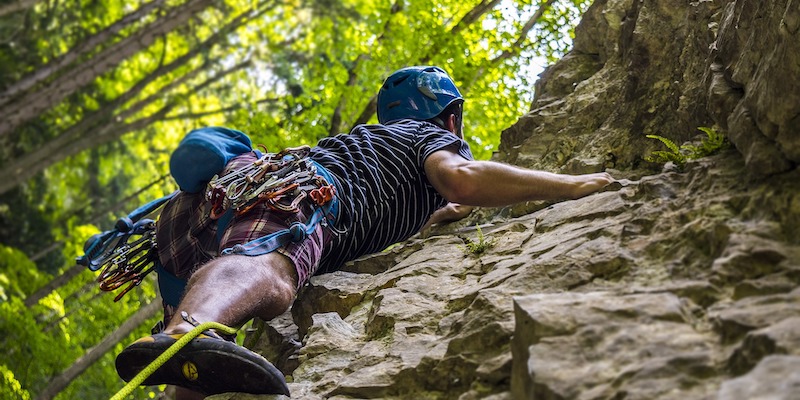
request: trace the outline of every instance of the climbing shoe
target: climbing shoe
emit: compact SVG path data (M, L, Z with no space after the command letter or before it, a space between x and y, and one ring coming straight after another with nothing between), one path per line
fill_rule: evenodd
M146 378L142 384L147 386L164 384L180 386L208 395L231 392L241 392L255 394L277 394L290 395L283 374L268 361L261 356L234 343L210 336L206 334L201 334L175 353L168 361ZM159 333L136 340L116 357L116 368L120 377L127 382L134 378L138 373L146 368L182 336Z

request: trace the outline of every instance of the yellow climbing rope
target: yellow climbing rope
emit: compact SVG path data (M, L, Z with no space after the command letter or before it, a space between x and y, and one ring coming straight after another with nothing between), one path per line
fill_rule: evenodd
M109 400L121 400L132 393L134 389L138 386L161 366L178 352L182 348L192 340L206 330L213 329L220 331L226 334L235 334L238 329L226 326L216 322L206 322L200 324L180 338L151 363L141 371Z

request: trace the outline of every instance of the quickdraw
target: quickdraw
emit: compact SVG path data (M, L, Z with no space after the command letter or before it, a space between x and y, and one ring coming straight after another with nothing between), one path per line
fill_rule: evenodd
M97 279L100 289L104 291L113 291L128 283L130 284L114 297L115 303L134 287L139 285L147 274L156 268L153 262L157 252L152 251L155 247L155 235L154 224L153 220L146 220L147 225L139 238L131 243L125 243L116 248L105 263L103 269Z
M97 234L88 239L84 248L85 254L75 260L78 264L86 266L93 271L101 270L97 280L102 291L113 291L128 284L114 299L115 302L120 300L124 295L143 281L144 277L154 269L157 256L155 249L155 220L143 218L158 209L176 194L177 192L146 204L125 217L118 220L114 229Z
M296 212L304 199L310 198L316 206L321 206L332 200L335 194L334 186L322 176L317 174L317 168L308 158L310 147L304 146L295 148L289 148L277 153L266 153L251 164L230 172L223 176L215 176L207 185L206 198L211 204L211 219L219 219L227 210L232 209L236 215L245 213L257 205L263 203L273 210L292 212Z

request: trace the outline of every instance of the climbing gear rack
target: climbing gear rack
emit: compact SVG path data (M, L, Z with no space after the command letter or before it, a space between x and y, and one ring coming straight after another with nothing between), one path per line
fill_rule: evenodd
M309 158L310 146L294 147L275 153L262 152L260 157L251 163L222 175L215 175L206 186L205 198L211 205L209 216L217 221L217 241L221 240L222 235L233 216L243 214L262 203L276 211L297 212L303 200L309 200L314 210L306 222L295 222L290 227L224 250L221 254L240 254L254 256L268 253L291 242L301 241L314 231L319 224L326 226L334 222L338 211L338 203L332 177L327 170ZM143 218L154 212L179 192L175 192L146 204L125 217L118 220L114 229L92 236L85 244L85 254L75 261L93 271L102 269L97 279L101 290L112 291L127 285L113 300L118 300L134 287L139 285L148 273L156 269L159 276L159 286L164 300L176 306L185 287L185 280L176 277L164 269L159 262L155 236L155 220Z
M260 203L264 203L270 208L277 211L296 212L303 199L310 198L315 206L322 206L331 201L335 193L334 186L325 178L317 173L318 169L315 163L308 158L310 147L304 146L286 149L278 153L266 153L249 165L220 176L214 176L207 186L206 193L206 200L212 203L211 218L218 219L228 210L232 210L237 215L245 213Z

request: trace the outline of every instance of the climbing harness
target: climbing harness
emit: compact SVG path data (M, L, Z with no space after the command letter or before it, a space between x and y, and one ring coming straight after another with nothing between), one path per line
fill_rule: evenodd
M225 249L220 254L241 254L251 256L266 254L292 242L302 241L316 229L317 225L328 226L334 223L338 212L338 202L332 177L326 169L309 158L310 146L284 149L277 153L257 152L261 156L252 163L221 176L216 175L206 184L205 198L211 205L209 217L217 221L217 242L221 240L223 234L232 218L245 213L261 203L276 211L297 212L304 200L308 200L315 209L306 222L295 222L290 227L233 247ZM93 271L102 270L98 278L101 290L112 291L128 284L113 300L118 300L134 287L139 285L147 274L154 270L158 273L159 288L166 303L177 306L187 282L165 270L158 260L155 236L155 220L143 218L154 212L179 192L176 192L146 204L125 217L118 220L114 229L91 237L85 244L85 254L76 261Z
M216 176L208 183L205 195L207 200L211 203L211 218L217 219L217 242L221 241L223 233L233 216L245 213L257 204L262 203L274 210L296 212L302 201L308 199L315 209L306 222L294 222L289 227L250 241L221 250L221 255L235 254L251 256L257 256L269 253L292 242L300 242L313 233L318 225L333 227L338 213L338 201L332 176L326 169L307 157L310 151L310 147L305 146L285 150L277 154L267 153L252 163L229 173L222 177ZM188 282L166 271L160 264L156 266L159 276L159 286L162 297L167 304L177 306Z
M297 212L302 201L308 199L315 208L307 223L295 222L290 227L240 245L224 249L221 254L242 254L252 256L266 254L293 241L301 241L315 230L318 224L325 226L334 222L339 210L331 175L320 165L308 158L310 147L304 146L288 149L276 154L267 153L251 164L220 177L216 176L209 182L205 197L212 205L211 217L219 220L217 231L219 240L233 214L238 215L246 212L258 204L263 202L270 208L277 211Z
M180 315L191 324L196 327L181 337L159 356L143 369L122 388L121 390L111 397L111 400L120 400L127 397L151 375L177 353L181 349L186 346L189 342L204 332L208 331L209 336L218 336L208 330L214 329L229 335L234 335L238 329L226 326L216 322L207 322L198 324L193 318L189 317L187 313L183 312Z

